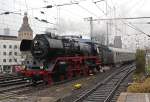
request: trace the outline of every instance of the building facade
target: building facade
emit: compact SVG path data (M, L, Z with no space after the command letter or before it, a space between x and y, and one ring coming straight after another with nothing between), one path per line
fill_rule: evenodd
M1 48L0 53L0 72L3 73L9 73L14 72L12 71L16 68L13 68L17 65L21 65L21 59L22 59L20 51L20 41L16 40L10 40L9 38L9 40L5 38L5 41L4 39L0 39L0 50Z
M26 39L31 40L33 39L33 32L28 22L28 20L27 13L25 13L23 18L23 22L18 32L18 36L10 36L6 34L4 35L0 35L0 50L1 48L0 53L0 73L10 73L15 71L15 66L22 65L22 62L25 60L29 60L27 59L31 60L31 56L32 57L30 52L26 52L26 53L24 56L24 54L20 52L20 44L22 39ZM25 56L26 54L28 56Z

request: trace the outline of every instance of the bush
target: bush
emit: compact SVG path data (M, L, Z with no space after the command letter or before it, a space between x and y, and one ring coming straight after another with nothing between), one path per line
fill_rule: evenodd
M136 54L136 68L135 73L138 73L136 74L140 73L144 73L145 71L145 51L143 50L137 49Z
M150 78L148 78L142 83L134 83L128 87L127 91L129 92L142 93L149 93L150 91Z
M134 73L133 76L133 81L137 83L139 83L143 82L145 78L144 73L137 73L139 74Z
M130 85L127 90L129 92L133 92L134 93L135 91L135 93L140 92L141 92L141 87L139 83L135 83L131 85Z

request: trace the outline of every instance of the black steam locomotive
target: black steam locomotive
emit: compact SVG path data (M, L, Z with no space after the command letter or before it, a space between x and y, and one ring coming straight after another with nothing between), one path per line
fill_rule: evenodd
M27 51L31 53L33 57L32 62L33 63L24 63L26 67L26 68L20 71L21 74L27 77L30 77L35 84L38 80L43 80L47 83L51 83L53 82L62 80L82 75L88 75L92 73L95 73L96 70L99 71L103 65L112 65L125 62L133 61L134 59L134 53L120 49L113 48L109 48L103 45L97 43L90 40L84 39L81 38L83 37L71 36L54 36L51 34L37 34L33 40L22 40L20 47L20 50L23 52Z

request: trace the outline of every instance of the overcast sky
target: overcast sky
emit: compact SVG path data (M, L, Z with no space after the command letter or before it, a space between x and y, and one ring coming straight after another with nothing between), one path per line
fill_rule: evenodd
M92 17L94 18L92 19L102 18L123 17L133 17L146 16L150 16L150 0L107 0L108 5L108 9L107 10L108 14L107 16L105 15L106 11L106 0L98 3L96 5L92 2L100 1L102 0L0 0L0 13L2 13L6 11L11 11L17 13L21 13L21 15L16 14L4 15L0 15L0 32L2 36L3 34L3 29L8 27L9 29L10 27L10 35L15 35L19 34L17 32L22 24L22 20L24 12L28 12L29 22L34 32L34 36L36 34L43 33L47 28L51 29L55 28L59 30L57 33L62 34L81 34L85 36L89 36L89 31L90 33L89 26L89 22L83 18ZM109 25L109 39L111 44L113 41L113 37L117 35L121 35L124 43L123 46L129 48L133 46L134 47L135 47L139 40L140 46L144 47L144 45L148 46L148 38L144 35L143 35L124 24L123 23L122 21L111 21ZM133 22L131 23L138 27L146 33L149 34L150 30L150 25L146 24L143 24L150 21L150 19L143 19L139 20L128 20L128 22ZM97 21L93 22L94 32L94 33L99 34L105 34L106 36L106 22L104 21ZM72 2L79 2L79 5L74 4L74 5L59 7L55 7L47 9L42 9L47 5L51 5L55 6L61 4L70 3ZM41 22L34 19L34 17L38 17L40 19L45 19L55 25ZM41 12L42 10L44 13L43 15ZM115 7L116 9L113 8Z

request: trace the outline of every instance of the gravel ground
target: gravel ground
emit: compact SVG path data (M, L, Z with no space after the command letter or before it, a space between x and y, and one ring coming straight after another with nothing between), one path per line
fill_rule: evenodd
M73 100L74 100L78 97L79 97L81 93L91 88L91 87L105 78L113 72L116 70L112 68L112 69L107 71L103 73L99 73L96 75L91 76L87 77L85 77L69 82L62 84L49 87L45 87L45 88L41 90L41 89L38 88L40 87L35 88L31 88L33 89L29 91L24 93L20 93L20 95L18 95L15 97L3 100L3 101L0 100L0 102L57 102L55 101L61 100L61 102L73 102ZM82 84L81 88L79 89L74 89L73 85L75 84L78 83Z

